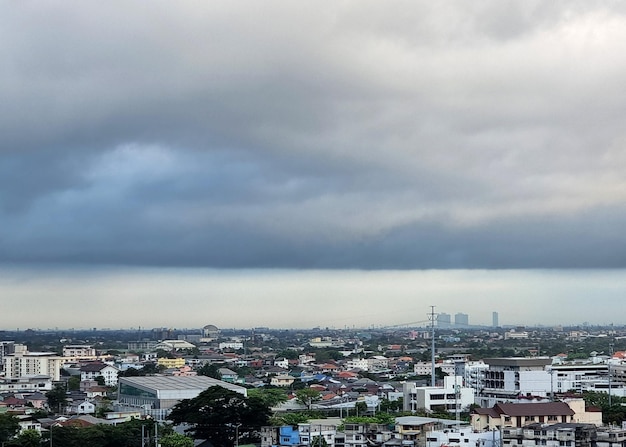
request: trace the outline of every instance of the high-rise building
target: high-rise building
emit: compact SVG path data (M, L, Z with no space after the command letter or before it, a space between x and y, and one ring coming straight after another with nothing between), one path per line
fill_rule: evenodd
M439 313L437 317L437 326L443 328L449 328L451 325L451 315L446 313Z
M60 381L60 370L64 360L53 352L17 352L5 356L4 372L6 378L19 378L27 376L40 375L44 375L48 376L54 381Z
M499 317L498 312L494 312L496 311L492 312L492 327L498 327L499 325Z
M455 315L455 326L460 327L464 327L469 325L469 318L468 314L462 313L458 313L456 314Z

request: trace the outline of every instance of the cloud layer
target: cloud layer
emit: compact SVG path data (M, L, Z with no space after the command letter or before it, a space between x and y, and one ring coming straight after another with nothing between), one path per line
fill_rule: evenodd
M621 47L626 38L626 8L603 2L396 2L335 2L331 4L275 2L156 2L11 3L0 6L0 160L0 261L14 263L74 263L171 266L400 269L423 268L599 268L626 267L626 245L621 233L626 225L626 89L626 64Z

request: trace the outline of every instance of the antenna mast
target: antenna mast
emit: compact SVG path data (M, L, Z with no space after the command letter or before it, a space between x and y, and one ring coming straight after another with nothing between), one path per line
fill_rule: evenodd
M437 319L437 315L434 311L436 307L431 305L431 311L428 317L431 323L431 386L435 388L435 322Z

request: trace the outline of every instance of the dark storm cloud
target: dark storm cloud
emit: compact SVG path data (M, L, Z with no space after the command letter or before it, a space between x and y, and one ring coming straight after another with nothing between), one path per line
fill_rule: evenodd
M626 73L621 51L626 21L622 10L591 2L398 3L397 7L370 2L342 3L321 9L318 4L202 2L182 4L23 2L0 7L0 98L0 261L231 267L357 268L442 268L625 267L624 244L618 235L626 222L625 90L620 87Z

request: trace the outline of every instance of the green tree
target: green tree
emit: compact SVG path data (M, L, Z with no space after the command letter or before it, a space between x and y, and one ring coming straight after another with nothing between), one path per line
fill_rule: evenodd
M172 433L161 438L160 443L161 447L193 447L194 445L193 439L181 434L177 433Z
M63 385L57 384L53 389L49 391L45 394L48 402L48 406L51 411L56 411L57 413L61 413L67 401L66 390Z
M193 426L189 431L196 439L208 439L215 445L225 446L233 445L237 436L240 443L252 442L259 439L261 427L268 424L270 411L260 398L252 396L248 398L238 393L219 386L213 386L199 394L196 398L184 400L172 408L170 418L175 425L187 423Z
M13 447L40 447L41 443L41 436L39 432L35 430L30 429L22 432L13 440L7 445Z
M304 389L297 390L295 394L297 401L304 405L306 405L308 409L311 409L313 403L321 399L321 393L317 390L310 388L302 388Z
M217 379L221 379L221 377L219 373L219 368L223 365L213 364L207 364L209 363L205 364L201 367L196 370L198 375L201 375Z
M76 391L80 389L80 381L81 381L79 376L72 376L68 379L67 384L67 386L68 390L72 391Z
M263 403L269 407L274 407L279 404L286 401L288 397L286 390L278 388L256 388L248 390L248 397L258 397Z
M6 413L4 414L0 414L0 443L4 443L13 437L19 432L20 428L17 418L12 415Z
M356 414L359 415L363 416L368 412L368 408L366 402L362 401L358 401L360 402L356 402L355 405Z

